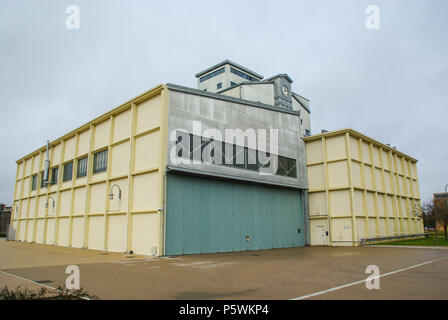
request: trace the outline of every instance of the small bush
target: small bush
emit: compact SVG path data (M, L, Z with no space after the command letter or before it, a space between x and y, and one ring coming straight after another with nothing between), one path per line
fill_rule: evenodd
M58 286L55 290L50 290L46 288L41 288L36 291L31 290L26 287L23 288L20 286L15 289L10 289L6 286L0 290L0 300L74 300L93 299L97 299L97 297L89 294L82 288L75 290L70 290L65 287Z
M0 238L4 237L5 239L7 236L7 234L5 233L0 233Z

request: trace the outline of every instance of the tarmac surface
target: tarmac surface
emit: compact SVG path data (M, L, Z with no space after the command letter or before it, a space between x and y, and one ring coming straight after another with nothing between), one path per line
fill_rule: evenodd
M232 253L193 255L170 257L154 257L50 246L2 240L0 242L0 288L6 285L10 288L20 285L35 288L42 286L56 287L65 283L67 275L65 271L68 265L77 265L80 270L80 285L91 294L103 299L258 299L266 300L282 299L417 299L448 299L448 249L364 247L306 247ZM365 280L371 275L365 269L372 264L379 268L379 289L367 289Z

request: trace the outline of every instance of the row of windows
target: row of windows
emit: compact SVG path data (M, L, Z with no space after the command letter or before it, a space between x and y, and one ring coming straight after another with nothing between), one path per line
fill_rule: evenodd
M259 80L247 74L236 69L232 67L231 68L231 72L241 77L250 81L259 81Z
M205 81L216 76L225 72L225 67L223 67L219 69L200 78L200 83L204 82Z
M230 82L230 87L234 87L237 86L237 83L233 82ZM218 83L217 86L217 90L222 89L222 83Z
M271 158L270 153L257 150L202 137L178 131L176 142L176 155L180 158L211 164L221 165L255 171L260 171L260 168L270 168L271 162ZM297 170L296 161L297 160L277 155L278 163L276 172L272 174L296 178L297 176Z
M94 154L93 173L97 173L102 172L107 170L107 166L108 150L105 150ZM77 165L76 176L77 178L81 178L87 176L88 160L88 156L76 160L78 161ZM71 181L73 177L73 161L63 164L63 168L62 181L64 182ZM57 184L58 180L58 174L59 170L58 166L51 169L51 176L49 179L51 185ZM37 174L32 176L31 190L36 190L37 186ZM44 178L44 172L41 172L41 188L45 186Z

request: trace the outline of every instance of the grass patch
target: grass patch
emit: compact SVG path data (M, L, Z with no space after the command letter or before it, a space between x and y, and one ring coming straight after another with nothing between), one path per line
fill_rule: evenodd
M76 290L70 290L64 287L57 287L56 290L50 290L46 288L41 288L36 291L31 290L26 287L22 287L20 286L15 289L10 289L6 286L0 290L0 300L76 300L93 299L97 299L97 297L89 294L81 288Z
M438 243L437 245L435 234L431 234L429 237L422 239L411 239L403 240L391 241L378 243L375 245L398 245L417 246L448 246L448 241L445 240L444 234L439 234L438 239Z

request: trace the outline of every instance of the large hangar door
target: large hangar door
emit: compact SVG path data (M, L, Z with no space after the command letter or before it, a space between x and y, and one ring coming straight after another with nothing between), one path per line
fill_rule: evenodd
M305 231L301 191L252 184L233 182L193 176L169 173L167 177L166 214L166 255L226 252L304 246L305 242Z

